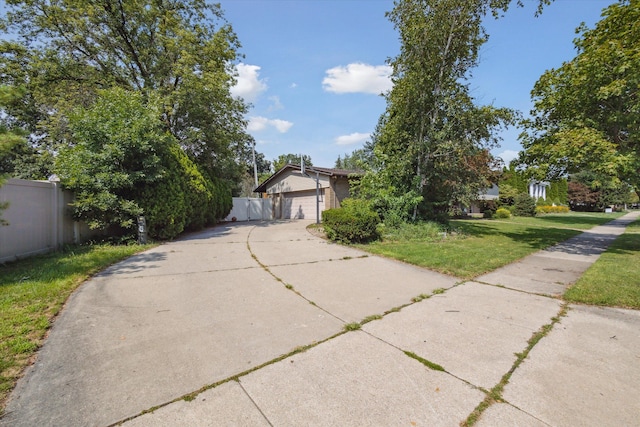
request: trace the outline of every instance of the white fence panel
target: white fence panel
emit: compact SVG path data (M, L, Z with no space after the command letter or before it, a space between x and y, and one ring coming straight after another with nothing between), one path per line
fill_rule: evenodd
M233 198L233 207L230 213L225 219L227 221L232 221L235 216L236 221L265 220L272 220L272 206L271 199L253 198Z
M57 182L8 179L0 189L0 203L9 202L8 208L1 213L3 219L9 223L5 226L0 226L0 262L4 262L57 249L64 244L81 242L98 233L90 231L85 224L74 222L67 213L68 205L73 199L72 194L62 190Z

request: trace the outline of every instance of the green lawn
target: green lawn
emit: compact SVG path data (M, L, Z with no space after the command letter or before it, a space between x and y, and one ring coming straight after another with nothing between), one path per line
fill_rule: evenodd
M569 301L597 305L625 307L629 308L640 309L640 262L640 219L629 226L624 234L617 238L608 249L565 294L565 299Z
M5 265L0 265L0 415L2 414L6 397L15 384L19 375L39 347L51 323L51 319L57 314L69 296L84 280L104 268L133 254L152 247L135 245L129 246L87 245L70 247L64 251L26 259Z
M529 254L570 238L589 228L613 220L623 214L577 213L552 214L531 218L516 217L504 220L452 220L450 226L455 233L447 233L446 238L406 238L411 235L420 236L420 225L416 225L416 233L406 232L402 238L390 236L380 241L358 246L366 251L396 259L468 280L522 258Z

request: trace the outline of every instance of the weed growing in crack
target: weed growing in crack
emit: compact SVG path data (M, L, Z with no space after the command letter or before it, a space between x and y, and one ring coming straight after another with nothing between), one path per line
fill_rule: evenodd
M361 324L356 322L352 322L354 323L349 323L344 325L344 330L347 331L355 331L361 329Z
M532 336L527 342L527 346L522 353L515 353L516 359L510 370L502 377L501 381L488 392L486 397L460 425L463 427L470 427L475 424L486 409L496 402L500 402L504 401L502 395L504 388L508 383L513 373L522 363L537 343L548 334L559 321L567 314L568 308L568 303L565 303L558 314L551 319L551 323L544 325L536 332Z
M422 300L430 298L431 295L425 294L421 294L417 296L412 298L411 301L415 303L422 301Z
M371 315L364 318L360 323L362 325L363 325L372 321L382 319L383 316L381 315L375 314L377 315Z
M412 352L408 351L404 351L405 354L410 357L418 361L432 370L446 372L444 368L441 366L435 363L425 359L419 356Z

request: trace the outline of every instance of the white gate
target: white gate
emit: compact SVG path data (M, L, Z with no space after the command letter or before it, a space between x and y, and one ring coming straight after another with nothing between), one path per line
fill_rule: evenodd
M271 199L263 198L237 198L233 197L233 207L230 213L225 219L227 221L232 221L235 216L236 221L265 220L272 220L272 203Z

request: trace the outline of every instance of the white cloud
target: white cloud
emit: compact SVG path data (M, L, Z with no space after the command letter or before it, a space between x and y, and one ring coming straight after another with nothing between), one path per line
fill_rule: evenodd
M259 79L259 71L262 67L258 66L241 63L236 66L237 74L238 72L236 85L231 88L231 95L242 98L246 101L251 103L255 101L261 93L265 91L268 87L263 79Z
M353 63L346 66L337 66L326 71L326 76L322 82L324 90L337 93L363 93L380 94L392 88L391 74L392 70L391 66L385 65L375 66L362 63Z
M297 83L293 82L292 84L291 82L290 88L293 89L297 88L298 84L297 86Z
M513 160L517 158L519 153L518 151L510 150L506 150L499 154L498 153L498 157L502 158L503 162L504 161L505 165L507 165Z
M263 117L259 116L255 116L250 118L247 126L247 130L251 132L258 132L263 130L269 127L275 128L278 132L282 133L286 133L293 125L293 123L285 120L277 119L270 119Z
M270 124L274 127L281 133L286 133L293 125L293 123L288 121L277 119L273 119L275 120L270 120L269 123Z
M268 98L272 103L272 104L268 109L269 111L273 111L283 109L284 107L280 100L278 96L272 96Z
M340 136L335 139L336 145L351 145L365 142L371 135L368 133L356 133L358 132L347 135Z

